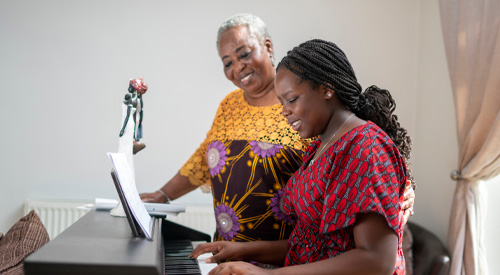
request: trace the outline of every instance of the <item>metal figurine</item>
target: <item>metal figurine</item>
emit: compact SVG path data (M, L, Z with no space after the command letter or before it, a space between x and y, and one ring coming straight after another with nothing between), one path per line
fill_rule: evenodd
M145 144L138 141L143 137L142 123L143 117L143 108L144 104L142 99L142 95L147 92L148 86L143 80L143 76L138 79L131 79L129 83L128 92L125 96L123 102L127 107L127 112L124 118L123 124L119 134L120 138L124 135L130 117L134 124L133 127L134 130L133 135L133 154L135 154L141 150L145 148Z
M122 126L119 134L118 147L118 153L123 153L125 156L130 169L129 170L135 185L135 173L133 155L145 148L145 144L139 141L142 137L143 104L142 95L148 90L148 85L143 80L143 76L138 79L131 79L129 83L128 92L125 96L122 106ZM124 217L126 216L123 208L121 202L109 212L113 216Z

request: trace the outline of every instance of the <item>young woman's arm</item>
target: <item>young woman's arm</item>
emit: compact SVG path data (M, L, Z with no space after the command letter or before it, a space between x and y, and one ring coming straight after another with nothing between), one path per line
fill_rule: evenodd
M250 260L268 264L279 265L283 265L287 252L287 240L280 241L264 241L242 242L238 242L220 241L212 243L206 243L198 245L191 254L190 257L195 258L204 253L214 253L215 255L207 259L207 262L222 262L226 260Z
M333 274L338 275L347 274L351 275L364 274L368 275L375 274L393 274L397 257L398 237L394 231L388 226L385 219L377 213L367 213L365 214L359 214L354 229L354 235L356 248L336 257L308 264L293 266L272 270L264 270L250 264L241 262L230 262L222 264L216 267L210 274L281 274L287 275L298 274Z

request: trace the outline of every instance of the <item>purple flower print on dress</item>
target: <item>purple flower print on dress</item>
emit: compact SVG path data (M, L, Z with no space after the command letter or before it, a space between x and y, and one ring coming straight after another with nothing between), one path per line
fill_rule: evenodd
M232 240L237 234L240 229L240 224L236 215L235 211L230 207L225 204L222 204L216 207L215 213L217 224L217 228L220 235L226 240Z
M250 143L253 153L263 158L273 156L280 151L280 149L284 148L282 145L269 143L267 142L255 141L251 141Z
M206 153L207 162L209 169L210 175L213 176L217 175L225 164L226 162L227 157L226 155L227 153L225 145L219 141L214 141L209 144L209 145L207 149L207 155Z
M276 194L275 192L273 198L271 198L271 204L270 202L271 209L274 213L274 216L278 218L280 220L288 223L293 224L293 221L289 215L285 214L283 206L283 190L279 190Z

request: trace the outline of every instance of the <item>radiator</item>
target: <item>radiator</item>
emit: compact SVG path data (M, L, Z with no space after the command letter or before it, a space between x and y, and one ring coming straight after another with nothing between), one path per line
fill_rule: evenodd
M86 201L75 201L53 200L26 200L24 207L24 215L28 214L32 210L34 210L40 218L48 233L51 240L88 212L88 210L76 208L92 202Z
M24 209L24 215L28 214L31 210L35 210L47 230L51 240L88 212L90 210L77 208L89 204L94 201L74 201L52 200L38 200L30 199L25 202ZM209 205L186 205L186 212L180 213L176 216L169 216L168 219L180 224L197 230L213 236L216 227L213 208Z
M214 212L212 205L194 205L184 204L186 207L186 212L180 213L176 216L168 217L168 220L172 221L191 228L205 233L213 237L216 227Z

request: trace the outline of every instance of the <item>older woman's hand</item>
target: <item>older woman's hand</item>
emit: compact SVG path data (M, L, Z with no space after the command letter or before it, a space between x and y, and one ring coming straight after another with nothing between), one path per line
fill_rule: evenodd
M154 191L156 192L148 193L142 193L141 192L140 197L143 202L154 203L163 203L167 202L167 199L165 195L159 191Z
M407 180L406 183L404 195L404 201L402 205L402 209L404 210L404 215L403 220L404 224L406 224L410 216L414 214L413 208L415 197L415 193L412 184L410 180Z

